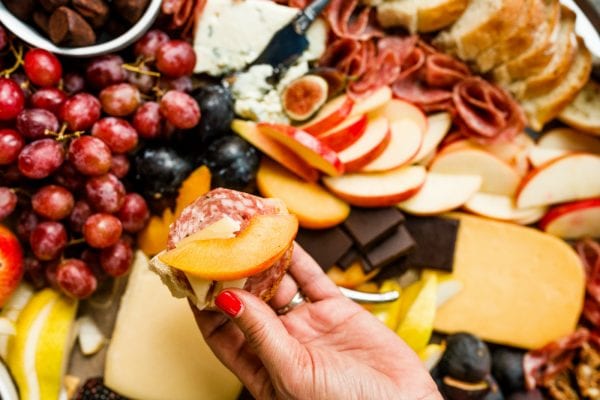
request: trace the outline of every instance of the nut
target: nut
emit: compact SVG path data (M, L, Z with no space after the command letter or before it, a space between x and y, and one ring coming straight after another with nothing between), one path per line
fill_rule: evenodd
M101 27L105 23L109 13L109 9L107 4L102 0L72 0L72 7L91 24L92 27L97 28Z
M94 32L89 24L78 13L67 7L61 6L54 11L51 16L49 22L49 35L52 41L56 44L72 46L87 46L95 43L96 37Z

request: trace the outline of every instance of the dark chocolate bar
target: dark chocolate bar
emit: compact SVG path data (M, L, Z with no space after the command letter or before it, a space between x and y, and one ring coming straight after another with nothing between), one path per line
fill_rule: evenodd
M350 215L343 224L348 233L353 237L358 247L364 250L371 247L384 238L392 234L395 228L404 221L404 216L397 208L393 207L383 208L368 209L360 208L352 208Z
M415 242L404 225L399 225L393 234L365 253L365 258L368 264L365 268L365 272L369 272L375 269L384 268L413 250L415 246Z
M451 272L453 266L454 254L459 226L459 221L455 219L436 217L411 217L407 218L405 225L413 237L417 244L416 250L409 255L405 260L408 268L428 268L441 270Z
M352 240L341 228L337 227L325 230L315 230L299 229L296 240L316 261L326 272L331 267L352 247Z
M352 247L338 260L337 261L336 265L340 267L342 270L346 270L348 268L356 261L361 257L360 253L358 252L356 248Z

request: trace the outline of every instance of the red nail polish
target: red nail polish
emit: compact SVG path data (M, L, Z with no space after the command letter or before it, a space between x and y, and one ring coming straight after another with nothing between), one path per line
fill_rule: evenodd
M215 299L215 305L225 313L229 316L235 318L240 312L242 307L242 303L238 297L232 292L228 291L223 291L219 293Z

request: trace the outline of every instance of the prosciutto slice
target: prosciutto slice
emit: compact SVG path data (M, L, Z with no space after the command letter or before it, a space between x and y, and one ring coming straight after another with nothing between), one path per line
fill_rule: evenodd
M375 27L375 9L370 7L359 7L359 0L331 0L329 5L326 10L326 17L331 28L336 35L341 38L365 41L375 37L383 36L383 32Z
M181 37L188 39L192 37L194 26L206 4L206 0L163 0L161 12L167 17L170 18L169 29L180 30Z

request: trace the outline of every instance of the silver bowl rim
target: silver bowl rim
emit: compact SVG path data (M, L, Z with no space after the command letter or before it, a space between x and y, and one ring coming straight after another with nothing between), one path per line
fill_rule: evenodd
M161 8L162 0L150 0L146 10L142 16L131 28L121 35L106 42L89 46L79 47L61 47L54 44L47 38L43 36L32 26L20 20L7 9L2 0L0 0L0 22L10 31L20 39L32 46L44 49L53 53L73 57L86 57L102 55L120 50L131 44L143 35L152 24L157 17Z

